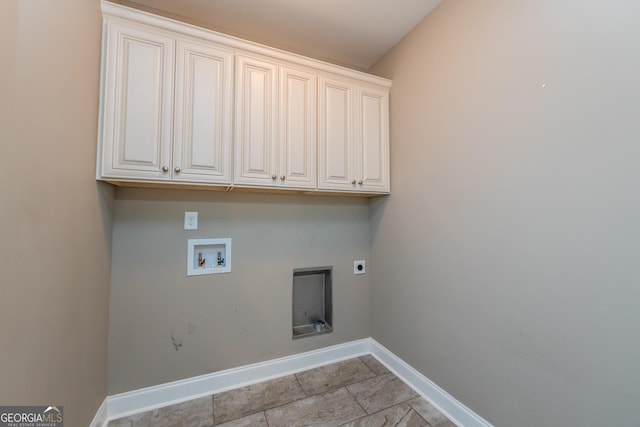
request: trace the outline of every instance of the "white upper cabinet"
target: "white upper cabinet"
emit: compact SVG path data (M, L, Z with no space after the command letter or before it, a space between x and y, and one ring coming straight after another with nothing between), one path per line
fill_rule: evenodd
M151 29L111 23L107 33L105 51L103 124L102 137L101 177L109 178L126 178L135 179L170 180L169 171L171 156L173 97L174 39Z
M173 154L173 180L178 181L215 183L230 183L232 170L231 159L232 127L232 77L233 53L200 42L178 39L177 46L174 137Z
M355 122L358 127L355 148L355 159L357 163L355 178L358 191L371 192L389 192L390 188L389 177L389 137L388 120L389 114L388 107L389 103L388 90L360 83L357 90L357 105L356 112L357 116Z
M281 65L279 69L280 83L279 91L280 95L279 118L280 127L279 140L279 167L278 172L281 185L288 187L314 189L316 188L316 97L317 78L315 73L304 68L287 65Z
M277 153L276 145L277 141L277 64L242 55L236 55L236 112L235 121L236 125L235 144L235 173L234 182L238 184L269 185L277 183L276 167Z
M354 101L355 87L350 82L326 77L319 77L318 151L319 177L318 188L323 189L353 191L356 187L356 182L351 182L355 179L354 124L355 115L353 105Z
M189 38L178 38L145 26L113 22L108 24L105 57L104 107L100 178L149 181L178 181L198 183L231 183L232 87L233 52Z
M269 188L331 193L336 192L369 195L389 193L389 80L249 42L107 1L102 1L103 25L103 44L99 142L97 164L97 178L119 185L192 185L265 189Z
M322 76L319 80L318 149L319 179L318 188L325 190L350 191L370 193L389 193L389 142L388 119L388 89L349 79Z
M269 61L263 58L239 54L236 58L236 106L235 167L234 184L273 187L298 188L307 188L314 189L316 185L316 106L316 76L312 71Z

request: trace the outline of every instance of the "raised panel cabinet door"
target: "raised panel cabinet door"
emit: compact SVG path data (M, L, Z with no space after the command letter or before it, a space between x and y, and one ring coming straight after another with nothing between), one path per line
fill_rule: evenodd
M388 118L388 91L372 87L358 87L358 137L359 143L357 149L358 153L357 158L358 167L357 186L358 190L370 192L389 192L389 141Z
M234 183L264 186L278 186L276 145L277 141L277 64L253 57L237 54L236 59L236 122L234 166Z
M320 76L318 82L318 188L330 190L355 190L356 186L354 182L354 134L353 123L354 119L353 102L355 86L347 82Z
M278 179L282 187L305 188L316 188L316 86L317 76L312 71L285 66L280 66L279 70L280 78L280 128L278 149L280 158L278 172Z
M232 89L232 79L233 53L194 41L177 39L176 61L175 113L172 174L174 181L180 181L214 183L231 183Z
M140 179L147 180L168 180L172 178L169 172L171 154L173 89L174 38L142 26L125 26L118 23L108 22L105 52L104 89L104 104L102 132L101 176L108 178Z

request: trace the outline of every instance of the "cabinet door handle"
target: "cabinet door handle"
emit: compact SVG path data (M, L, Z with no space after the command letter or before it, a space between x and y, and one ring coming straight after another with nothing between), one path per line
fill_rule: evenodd
M352 180L351 184L352 183L354 186L356 184L356 180Z
M166 173L167 171L168 173L169 169L167 166L163 166L162 169L162 171Z
M177 173L180 173L181 172L181 168L179 167L175 167L174 171Z
M363 180L359 180L358 183L360 185L364 184L363 183Z
M283 181L285 180L285 175L283 175L279 178Z
M277 178L278 177L274 174L271 176L272 180L276 180Z

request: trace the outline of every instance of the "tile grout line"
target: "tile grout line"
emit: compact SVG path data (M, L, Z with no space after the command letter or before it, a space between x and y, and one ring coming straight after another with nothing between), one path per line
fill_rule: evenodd
M388 371L384 373L378 374L360 357L357 357L349 360L357 360L364 365L373 376L359 381L355 381L347 384L342 384L339 386L332 387L326 390L312 394L305 389L300 381L298 375L315 369L320 369L321 367L292 374L303 392L306 396L299 399L294 400L258 411L226 421L227 422L233 421L262 412L264 413L265 420L269 426L268 419L266 415L267 411L279 408L293 403L334 392L344 388L349 395L353 397L358 406L363 410L364 416L355 419L363 418L371 415L362 405L358 400L355 395L349 391L348 386L356 384L367 380L385 375L394 375ZM376 413L382 410L391 408L387 407L375 412Z
M302 385L298 377L298 373L295 373L293 374L296 380L296 381L300 387L303 392L304 392L305 396L310 397L305 389Z
M349 387L345 385L344 387L349 394L351 395L358 405L363 410L364 414L363 416L349 422L354 422L360 419L366 418L367 417L371 415L368 412L362 405L355 395L347 388ZM374 375L374 376L370 378L375 378L377 377L381 375L377 373L367 364L367 363L362 360L362 357L358 357L358 360L366 366ZM348 384L350 385L355 384L357 383L351 383L353 384Z
M425 399L419 395L416 397L408 399L401 403L406 403L409 407L411 411L415 412L417 416L425 422L429 427L433 427L432 424L427 421L409 402L410 402L417 399Z
M359 381L355 381L347 384L342 384L339 386L332 387L326 390L312 394L305 389L300 381L298 375L302 373L310 371L314 369L320 369L321 367L292 374L305 395L305 397L287 402L282 404L267 408L261 410L264 414L267 424L269 424L266 414L267 411L285 406L297 402L314 397L321 396L331 392L335 392L343 388L352 396L358 405L364 412L364 416L368 416L368 413L353 394L349 391L347 387L382 375L390 374L390 372L382 374L377 373L366 363L360 357L356 357L348 360L357 360L362 363L372 376L368 378ZM258 411L253 413L244 416L247 416L253 415L261 411ZM243 416L228 421L232 421L245 417Z
M339 424L341 426L358 421L403 404L408 405L409 411L401 418L404 419L412 411L429 426L434 427L418 411L415 406L408 402L421 398L420 394L405 399L369 413L355 395L348 387L368 381L377 378L387 376L398 379L402 383L406 385L405 382L379 362L374 356L369 365L363 356L357 356L350 359L334 363L334 365L349 360L360 363L364 367L363 371L366 378L358 380L353 380L353 378L359 376L353 374L361 369L359 367L356 371L347 370L345 375L332 375L330 370L328 376L324 377L320 375L316 378L311 375L308 378L309 391L305 390L302 379L304 373L324 368L326 365L294 373L292 373L301 393L301 397L275 406L260 409L254 412L238 416L232 419L217 423L216 416L215 400L217 395L220 396L227 392L213 393L205 397L210 398L212 427L223 424L261 413L267 427L271 426L265 412L308 399L317 398L324 395L337 392L344 388L348 394L354 399L357 405L362 411L363 415L345 423ZM321 391L314 391L314 385L320 383L320 387L315 387L315 389L322 388L323 383L326 386L336 379L339 381L341 377L345 377L353 382L339 383ZM296 395L294 386L292 394ZM378 364L385 369L379 369ZM233 390L238 390L244 387L241 387ZM283 378L280 377L269 381ZM320 381L315 382L318 378ZM340 370L336 372L340 374Z
M433 427L433 425L422 416L422 415L410 402L417 399L418 398L414 398L406 401L407 403L410 407L420 418L424 420L426 424L430 427ZM424 400L424 398L420 396L417 397ZM446 417L444 418L448 420L448 418Z
M408 403L412 400L416 399L416 397L405 400L406 401L399 402L391 406L379 409L369 414L360 404L353 394L352 395L356 401L364 411L365 415L349 422L342 424L337 427L341 427L350 423L370 417L400 405L405 404L409 407L409 409L403 418L403 419L411 412L415 412L417 416L425 422L428 427L434 427L426 420Z
M362 405L354 394L345 386L346 391L350 394L363 411L364 412L364 416L357 419L359 419L364 418L370 415L368 412ZM356 420L351 421L352 422Z
M266 416L266 411L271 410L285 406L295 402L301 401L309 398L313 396L307 396L307 393L299 382L299 381L296 376L296 381L305 395L306 396L298 399L296 399L269 408L265 408L263 411L265 415L265 420L267 420L267 424L268 424L268 420ZM293 374L294 376L297 374Z
M215 402L215 393L211 394L212 413L213 417L213 424L212 424L214 427L219 424L221 424L220 422L216 423L216 419Z

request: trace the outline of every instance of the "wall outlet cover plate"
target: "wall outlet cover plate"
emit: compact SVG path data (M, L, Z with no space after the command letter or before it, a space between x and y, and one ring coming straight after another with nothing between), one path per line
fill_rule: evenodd
M354 261L354 275L358 275L367 273L366 272L366 264L365 260L361 260L357 261Z
M184 230L197 230L198 228L198 212L185 212L184 223Z

